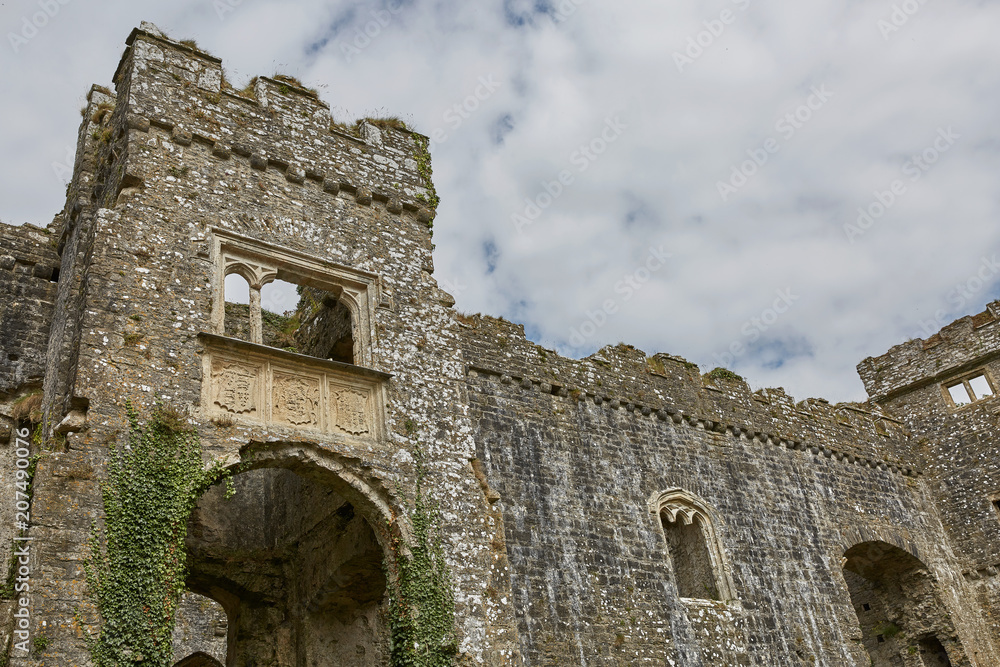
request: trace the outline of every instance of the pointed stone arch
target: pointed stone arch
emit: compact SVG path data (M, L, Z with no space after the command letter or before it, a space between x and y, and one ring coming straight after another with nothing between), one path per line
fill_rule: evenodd
M222 663L208 654L199 651L194 653L175 663L174 667L225 667Z
M735 587L732 582L731 573L718 533L721 521L707 503L697 496L683 489L674 488L651 494L648 507L663 538L666 554L671 564L678 593L681 598L731 600L736 599Z

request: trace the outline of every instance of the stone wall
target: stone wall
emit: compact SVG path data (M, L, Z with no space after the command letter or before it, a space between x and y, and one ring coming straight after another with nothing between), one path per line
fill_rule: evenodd
M91 524L102 517L99 485L108 443L126 433L125 400L144 411L161 401L190 413L208 456L242 471L251 459L292 471L338 493L371 526L388 562L396 558L412 537L409 519L416 470L411 452L419 448L426 460L428 493L440 507L440 530L453 581L459 656L479 664L507 665L516 645L509 590L500 590L504 605L487 596L481 574L494 559L497 528L471 465L475 450L464 406L464 367L455 359L459 328L432 278L428 167L424 138L405 130L367 123L356 137L331 129L328 109L312 94L285 80L260 78L246 96L222 88L219 59L165 38L150 27L133 32L116 77L113 98L95 88L84 123L75 179L59 231L63 268L56 308L59 325L50 335L45 401L50 427L73 412L81 423L62 438L47 438L48 453L38 467L32 535L36 541L33 569L38 585L32 610L51 642L41 655L53 664L84 664L87 659L83 634L97 627L81 571ZM311 286L333 279L352 301L361 352L355 386L375 388L373 394L359 394L350 383L322 398L324 430L311 429L320 401L309 394L316 381L297 356L249 346L266 367L297 368L263 404L257 393L243 394L241 409L227 410L202 391L216 368L203 362L217 352L203 335L224 332L219 288L223 261L218 244L222 235L251 255L238 270L251 272L280 255L288 261L274 267L274 277ZM243 607L227 598L253 595L220 573L212 596L235 609ZM300 660L307 650L294 633L330 633L291 625L282 660ZM256 637L242 636L236 646L265 645L274 627L263 624ZM291 568L283 573L289 588L306 586L305 573ZM282 417L264 421L254 416L273 411Z
M28 385L41 386L45 368L45 354L59 275L59 258L51 230L25 225L14 227L0 224L0 339L3 343L0 359L0 397L9 395Z
M984 312L957 320L926 340L917 339L895 347L884 355L862 361L858 368L869 392L901 419L912 434L909 443L914 460L920 461L937 499L937 507L963 573L979 597L981 605L994 627L1000 627L1000 493L1000 459L996 436L1000 407L996 398L1000 377L1000 302L992 302ZM957 406L946 389L955 382L983 374L988 380L994 395Z

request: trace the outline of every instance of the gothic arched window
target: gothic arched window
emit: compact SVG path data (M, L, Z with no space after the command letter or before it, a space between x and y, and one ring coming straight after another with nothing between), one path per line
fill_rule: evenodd
M658 525L663 535L678 594L681 598L716 600L728 600L736 598L715 527L714 514L705 503L695 496L681 489L673 489L654 494L650 501L649 511L656 516Z

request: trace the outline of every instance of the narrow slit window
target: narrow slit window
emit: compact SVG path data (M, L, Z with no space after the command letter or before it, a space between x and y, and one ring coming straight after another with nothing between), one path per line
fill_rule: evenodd
M969 380L969 385L973 393L976 400L982 399L988 397L993 396L993 391L987 379L984 375L977 375Z
M972 402L963 382L947 387L947 388L953 402L957 406L961 406L966 405Z
M998 516L999 519L1000 517L1000 497L997 497L992 500L992 504Z

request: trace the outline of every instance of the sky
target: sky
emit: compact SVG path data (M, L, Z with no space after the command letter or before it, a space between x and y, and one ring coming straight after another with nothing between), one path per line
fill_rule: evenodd
M855 364L911 338L925 338L955 318L978 312L1000 295L997 175L1000 171L1000 2L918 0L833 1L717 0L696 3L643 0L370 0L176 0L169 2L69 0L7 0L0 3L0 85L5 92L0 127L0 220L45 225L60 208L84 98L91 84L109 85L131 28L149 20L175 39L191 39L223 60L229 79L239 88L254 75L289 74L318 90L338 120L395 114L431 139L434 179L441 202L434 225L435 277L464 313L480 312L524 323L529 339L577 359L616 342L684 357L707 370L724 365L745 377L753 388L781 386L799 399L864 400Z

